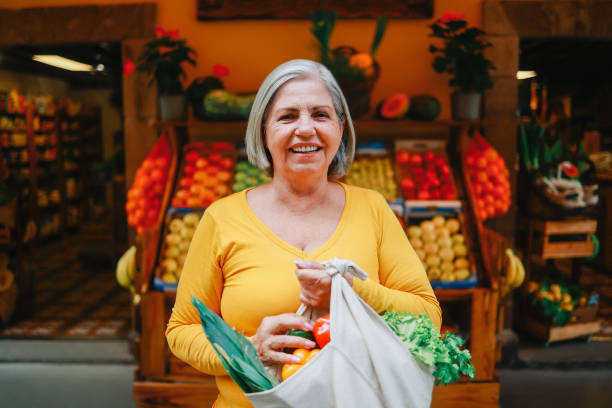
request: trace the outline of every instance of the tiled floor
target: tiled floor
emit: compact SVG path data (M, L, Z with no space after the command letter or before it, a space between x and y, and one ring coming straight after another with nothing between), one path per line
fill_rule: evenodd
M10 326L0 330L0 337L9 338L51 338L82 339L111 338L118 339L127 338L131 317L129 292L116 283L114 267L111 263L101 264L95 261L90 262L87 257L78 256L84 243L77 233L66 240L50 243L41 248L33 262L35 266L33 315L24 320L16 322Z

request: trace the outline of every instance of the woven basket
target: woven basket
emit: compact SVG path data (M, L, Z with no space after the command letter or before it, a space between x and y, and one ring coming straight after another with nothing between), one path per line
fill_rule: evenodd
M362 81L358 82L337 81L347 101L349 109L352 119L357 119L366 115L370 109L370 103L371 93L380 74L380 68L377 62L374 62L374 74Z

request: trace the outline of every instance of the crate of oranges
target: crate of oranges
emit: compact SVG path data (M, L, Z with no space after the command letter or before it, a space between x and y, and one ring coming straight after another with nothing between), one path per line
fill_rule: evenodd
M230 194L232 190L233 174L237 153L234 145L226 142L216 142L212 143L196 142L184 146L181 165L172 202L172 208L184 208L201 209L206 208L213 202L220 198Z

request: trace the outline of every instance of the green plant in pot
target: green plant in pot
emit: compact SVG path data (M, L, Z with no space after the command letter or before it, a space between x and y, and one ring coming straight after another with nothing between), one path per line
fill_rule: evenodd
M388 19L384 16L378 17L373 41L369 52L361 52L350 46L339 46L331 50L330 45L330 39L338 16L337 12L324 10L310 12L312 24L311 31L318 43L319 53L319 61L329 69L338 82L347 100L352 118L360 118L370 110L370 95L376 81L380 74L380 67L374 58L386 30Z
M142 54L137 60L136 70L152 76L150 86L155 79L158 87L160 106L160 119L165 120L185 120L186 114L185 97L181 80L185 75L183 68L183 63L188 63L194 66L197 64L193 58L195 51L186 44L186 39L178 39L178 30L166 30L157 26L156 31L156 38L146 43Z
M485 58L484 50L493 44L484 39L485 32L475 27L468 27L465 15L453 12L446 12L443 16L435 21L430 27L432 31L431 37L443 39L443 46L430 45L430 50L435 56L432 66L437 73L447 73L451 75L449 85L456 89L451 96L453 119L458 120L477 120L480 116L481 95L483 91L492 87L493 83L490 76L490 70L495 69L491 61Z

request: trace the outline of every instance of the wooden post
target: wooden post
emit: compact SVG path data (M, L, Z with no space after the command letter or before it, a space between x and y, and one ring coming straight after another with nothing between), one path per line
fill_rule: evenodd
M140 372L143 377L156 377L161 378L166 373L165 348L166 343L165 336L166 318L165 297L162 292L151 291L143 295L140 306L141 316L141 321L140 360Z
M472 300L471 330L470 334L472 359L476 374L475 379L480 381L489 380L493 380L495 376L495 354L496 340L495 333L497 314L498 293L492 290L481 288L476 288L473 293Z

